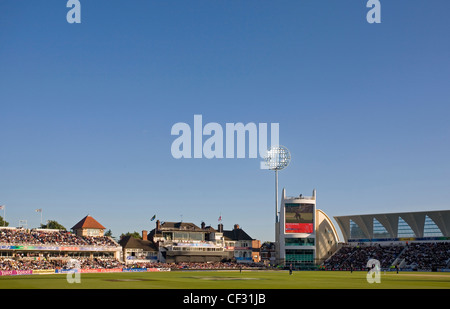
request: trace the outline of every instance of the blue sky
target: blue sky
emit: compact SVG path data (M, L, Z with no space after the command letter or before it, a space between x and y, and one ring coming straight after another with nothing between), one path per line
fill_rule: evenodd
M193 114L203 114L203 122L234 123L280 123L280 142L291 151L292 161L288 168L279 173L280 188L286 188L288 195L309 195L317 189L317 206L330 216L371 213L449 209L450 191L450 86L449 2L445 0L421 1L381 1L382 24L369 24L366 20L366 1L305 1L226 0L222 1L137 1L81 1L82 24L69 24L66 20L66 0L25 1L1 0L0 8L0 204L6 204L6 218L13 227L21 220L28 220L28 227L38 227L41 216L34 210L42 207L44 220L56 220L69 229L88 213L118 236L122 233L155 228L150 219L155 213L161 221L182 221L215 225L220 214L227 230L238 222L252 237L263 240L274 240L274 172L259 169L259 159L174 159L169 151L174 138L170 133L173 124L183 121L193 126Z

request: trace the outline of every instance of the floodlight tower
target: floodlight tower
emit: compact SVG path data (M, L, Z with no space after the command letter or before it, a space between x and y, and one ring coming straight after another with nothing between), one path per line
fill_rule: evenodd
M268 169L275 171L275 244L276 252L275 263L279 263L280 259L280 226L279 221L278 198L278 171L284 169L289 165L291 157L289 150L283 146L272 146L267 152L265 159L265 162Z
M291 157L289 151L286 147L282 146L272 146L267 152L265 159L266 166L271 170L275 170L275 223L279 222L278 198L278 171L284 169L289 165Z

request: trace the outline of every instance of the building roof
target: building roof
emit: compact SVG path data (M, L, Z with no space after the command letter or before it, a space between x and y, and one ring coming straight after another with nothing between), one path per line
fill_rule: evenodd
M208 233L217 232L221 230L221 228L217 229L217 230L210 226L205 226L202 224L203 228L199 227L193 223L183 222L164 222L160 224L160 229L155 229L151 230L148 234L149 239L153 239L153 237L158 236L158 237L162 236L162 231L186 231L203 232ZM223 230L222 232L225 239L238 241L241 240L254 240L243 230L236 224L233 230ZM157 221L157 228L159 223Z
M402 220L407 224L416 238L426 237L425 225L425 221L427 217L432 220L436 229L441 232L443 237L450 237L450 210L439 210L437 211L427 211L413 212L391 213L367 214L361 215L339 216L334 217L337 222L338 223L346 242L352 239L373 239L376 237L374 231L374 221L376 221L383 226L387 235L385 238L400 238L399 221ZM359 227L359 231L362 235L362 237L354 238L352 237L350 221L351 221Z
M181 222L164 222L160 223L158 219L157 223L156 228L152 230L148 233L148 237L149 239L153 239L153 237L161 237L162 235L162 231L183 231L204 232L211 232L215 230L209 226L204 228L199 227L193 223Z
M245 231L239 228L236 228L232 230L225 230L223 231L223 235L225 238L225 239L238 241L241 240L253 240Z
M82 229L107 229L92 217L89 215L88 215L85 217L72 227L73 230Z
M202 229L193 223L181 222L165 222L161 223L161 228L165 229L182 230L189 230L194 231L196 230L201 231Z
M152 241L139 239L129 235L124 237L119 241L119 243L123 248L127 249L131 248L136 249L142 249L145 251L158 251L157 247L156 246Z

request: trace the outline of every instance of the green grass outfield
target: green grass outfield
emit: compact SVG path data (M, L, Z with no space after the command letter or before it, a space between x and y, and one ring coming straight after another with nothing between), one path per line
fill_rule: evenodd
M100 273L80 273L80 283L68 283L66 274L44 275L21 275L0 277L0 289L450 289L450 273L438 272L402 272L398 274L394 272L380 272L380 283L369 283L366 277L367 273L359 271L351 273L344 271L296 271L291 275L286 271L227 271L173 271L169 272Z

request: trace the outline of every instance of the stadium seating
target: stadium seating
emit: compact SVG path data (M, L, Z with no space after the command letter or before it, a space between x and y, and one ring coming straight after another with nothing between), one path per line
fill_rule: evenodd
M363 270L367 269L367 262L371 259L379 260L381 269L390 269L396 266L401 269L429 271L438 268L447 268L450 263L450 242L419 242L414 243L401 245L396 244L384 245L370 245L344 246L333 255L329 259L325 261L323 266L328 270Z
M20 244L37 245L42 244L76 246L110 246L117 247L119 246L114 240L109 237L103 236L99 237L87 236L78 236L70 232L64 231L48 231L33 229L35 230L19 229L0 229L0 244Z
M446 242L446 243L440 242L442 243L413 243L407 246L402 254L399 258L399 267L404 268L426 270L430 270L434 267L444 267L448 268L450 261L450 243Z
M379 260L381 269L387 270L396 266L401 270L419 270L426 271L450 267L450 242L412 242L399 244L366 244L362 243L356 246L344 245L322 265L325 270L366 270L369 258ZM45 245L68 246L91 246L114 247L120 246L112 238L103 236L101 237L79 236L66 231L11 229L0 228L0 245ZM0 256L0 270L52 269L64 267L68 258L67 254L57 255L43 255L38 251L31 251L24 253ZM78 257L82 269L115 268L122 268L126 265L113 257L98 257L92 258ZM176 264L165 264L161 266L176 269L214 269L221 268L225 269L245 267L261 267L261 265L239 265L235 263L180 263ZM155 263L136 264L132 267L154 267Z
M240 265L236 263L177 263L136 263L130 266L112 257L70 257L67 252L47 254L37 251L29 251L25 252L6 253L3 257L0 251L0 271L18 270L40 270L63 269L69 267L69 260L74 258L78 260L80 269L113 269L129 267L136 268L150 268L159 267L175 269L235 269L261 267L261 265L252 264ZM20 229L10 229L0 228L0 245L5 246L44 245L67 246L88 246L117 247L119 246L112 238L103 236L99 237L83 236L78 236L72 233L65 231L32 230Z

